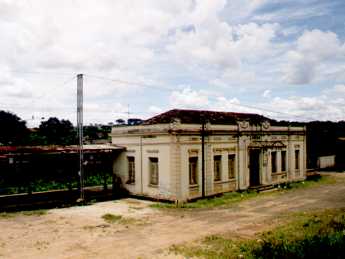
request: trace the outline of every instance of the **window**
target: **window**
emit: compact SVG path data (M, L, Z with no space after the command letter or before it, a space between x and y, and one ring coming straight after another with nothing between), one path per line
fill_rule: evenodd
M299 161L300 163L299 158L299 150L295 150L295 169L298 170L299 170L300 166Z
M189 160L189 183L190 185L194 185L197 184L197 180L198 174L197 175L198 169L198 157L190 157Z
M158 185L159 179L158 161L158 158L154 157L150 157L152 158L149 158L149 165L150 181L150 185Z
M228 158L228 175L229 179L231 179L235 178L235 155L229 155Z
M272 151L271 154L271 172L273 173L277 172L277 153L276 151Z
M135 183L135 158L133 157L127 157L128 163L128 181L125 183L130 184Z
M281 171L284 172L286 171L286 151L281 151Z
M221 156L219 155L215 156L214 157L214 181L220 181L221 179Z

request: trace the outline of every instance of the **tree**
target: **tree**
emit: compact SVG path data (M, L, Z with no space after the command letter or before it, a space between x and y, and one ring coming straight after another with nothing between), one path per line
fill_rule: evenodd
M116 121L116 125L125 125L126 124L125 120L120 118L121 119L117 119Z
M94 126L90 126L92 125L88 126L84 126L83 129L84 130L83 134L85 138L88 138L86 139L93 141L91 140L96 140L101 138L100 133L100 129L98 127Z
M52 145L50 144L59 145L68 145L75 144L76 142L76 132L72 124L69 120L59 120L59 119L55 117L51 117L46 121L41 122L40 126L39 127L39 134L44 138L45 142L44 144L45 144Z
M2 111L0 111L0 145L17 145L25 143L26 138L28 134L28 130L26 126L26 122L22 120L16 115L10 112Z

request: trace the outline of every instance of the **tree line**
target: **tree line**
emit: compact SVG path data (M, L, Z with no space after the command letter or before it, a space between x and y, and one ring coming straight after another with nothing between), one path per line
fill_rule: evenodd
M38 128L29 129L26 124L26 121L23 120L14 113L6 111L0 111L0 145L43 145L70 145L77 144L77 130L69 120L59 119L55 117L51 117L41 122ZM83 127L85 140L90 140L107 139L111 130L111 126L105 125L93 126L95 125L89 125Z
M76 129L69 120L60 119L53 117L41 122L38 128L32 129L27 129L26 122L13 113L4 111L0 111L0 145L70 145L77 144L77 134ZM336 155L336 162L338 166L345 169L345 121L334 122L330 121L314 121L305 123L289 121L276 122L277 125L295 125L306 126L307 130L307 136L308 168L315 168L318 156L332 155ZM112 127L107 125L98 126L90 125L84 127L84 134L85 140L107 139ZM139 119L134 119L133 124L129 123L126 125L134 125L140 123ZM116 121L117 126L124 125L126 121Z

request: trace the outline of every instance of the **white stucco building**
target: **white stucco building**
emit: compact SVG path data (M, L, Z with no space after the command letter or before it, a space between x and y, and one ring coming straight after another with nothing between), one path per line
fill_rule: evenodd
M147 120L143 124L136 126L129 126L113 127L111 135L112 143L127 148L116 159L114 163L114 174L121 178L123 186L132 194L176 201L182 201L229 191L242 190L252 187L305 179L306 167L306 148L305 127L282 126L278 123L265 117L255 114L186 110L172 110Z

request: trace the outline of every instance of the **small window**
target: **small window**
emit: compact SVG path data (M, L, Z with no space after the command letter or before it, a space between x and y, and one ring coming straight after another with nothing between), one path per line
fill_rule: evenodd
M221 156L219 155L215 156L214 157L214 181L220 181L221 179Z
M286 151L281 151L281 171L284 172L286 171Z
M276 151L272 151L271 154L271 171L272 173L276 173L277 171L277 153Z
M228 156L228 175L229 179L234 179L235 177L235 154L234 156L233 154Z
M135 158L133 157L127 157L128 163L128 181L125 183L130 184L135 183Z
M159 179L159 173L158 162L158 158L154 157L150 157L152 158L149 158L149 164L150 180L150 184L153 185L158 185Z
M190 157L189 160L189 183L190 185L194 185L197 184L198 170L198 157Z
M300 152L299 150L295 150L295 169L298 170L300 169L300 155L299 151Z

